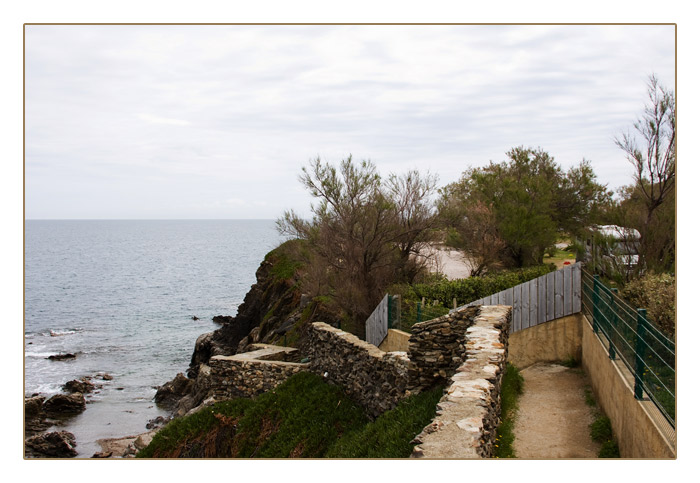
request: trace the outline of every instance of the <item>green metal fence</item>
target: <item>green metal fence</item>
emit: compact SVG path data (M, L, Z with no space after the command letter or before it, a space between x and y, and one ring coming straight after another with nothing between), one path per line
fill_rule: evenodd
M634 397L641 400L645 392L664 415L671 425L675 428L675 343L648 320L645 309L631 307L626 301L618 296L616 289L612 289L603 284L596 275L592 275L584 270L582 274L582 293L583 311L592 320L594 332L608 341L609 358L621 360L634 376Z

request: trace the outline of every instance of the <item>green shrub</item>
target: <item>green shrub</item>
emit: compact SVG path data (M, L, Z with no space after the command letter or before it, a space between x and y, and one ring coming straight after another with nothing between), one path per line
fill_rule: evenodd
M621 292L622 297L628 300L633 306L647 309L647 316L651 321L667 334L673 337L675 333L676 322L675 311L676 284L675 276L666 273L662 274L649 273L627 283Z
M620 454L619 449L617 442L613 440L610 440L603 443L599 452L598 457L601 458L620 458Z
M252 400L241 398L223 402L189 416L176 419L156 434L151 444L138 454L139 458L164 457L267 457L271 458L304 457L322 457L330 446L342 435L364 427L369 421L363 409L348 399L340 387L326 384L322 378L312 373L302 372L293 376L273 390ZM208 452L202 449L209 444Z
M411 301L418 301L424 297L430 301L437 300L443 307L452 308L453 298L457 299L458 305L463 305L520 284L551 272L555 267L551 264L532 267L498 272L479 277L472 277L464 279L439 281L435 283L425 284L416 284L403 289L404 297Z
M609 418L605 416L599 416L590 426L590 431L591 437L595 442L603 443L607 441L612 440L613 436L612 430L611 423Z
M405 458L411 455L414 445L409 442L435 417L436 406L443 393L443 388L439 387L410 397L403 401L395 408L379 416L375 421L352 433L343 436L331 447L326 456L334 458Z
M496 442L494 449L494 457L499 458L514 458L516 457L513 447L515 436L513 432L519 396L523 393L524 387L524 379L515 365L508 363L506 367L506 371L503 377L501 393L501 422L497 430Z

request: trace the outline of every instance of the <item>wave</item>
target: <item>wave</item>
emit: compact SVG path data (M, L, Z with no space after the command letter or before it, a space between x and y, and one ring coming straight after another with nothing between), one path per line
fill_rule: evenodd
M85 330L82 328L65 328L61 329L49 329L44 331L36 332L25 332L25 338L32 338L37 336L48 337L60 337L74 334L79 333Z

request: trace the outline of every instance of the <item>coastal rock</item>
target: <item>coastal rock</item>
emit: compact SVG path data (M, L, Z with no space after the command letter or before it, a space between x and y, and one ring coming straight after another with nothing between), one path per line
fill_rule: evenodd
M158 387L154 400L159 405L171 409L175 407L181 399L189 393L192 388L194 381L185 377L182 373L178 373L174 379L161 386Z
M76 355L71 353L65 353L63 354L59 354L51 355L46 359L51 360L60 361L65 360L72 359L76 358Z
M32 396L34 397L25 398L25 419L28 419L40 417L42 414L42 406L46 398L42 396Z
M42 407L43 411L50 415L66 415L77 414L85 410L86 406L86 402L83 394L78 392L66 395L64 394L57 394L45 401Z
M25 399L25 410L24 414L25 418L25 436L32 435L42 432L49 428L52 424L46 421L46 415L42 408L45 398L42 396L33 396Z
M95 390L95 386L88 377L84 377L80 379L68 381L63 387L64 390L70 393L78 392L84 394L90 393Z
M234 319L234 317L230 316L218 315L213 317L213 322L219 324L224 324L232 322Z
M62 458L69 457L73 457L77 455L75 438L73 434L65 431L53 432L45 433L30 437L25 442L25 450L28 456L43 457L57 457Z
M160 428L166 425L171 419L172 418L167 418L163 416L159 416L150 420L149 420L145 427L148 429L155 429Z

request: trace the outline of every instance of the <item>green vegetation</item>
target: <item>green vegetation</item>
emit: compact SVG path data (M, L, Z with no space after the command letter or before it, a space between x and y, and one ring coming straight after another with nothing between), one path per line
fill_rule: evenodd
M601 444L598 456L600 458L620 458L619 448L614 436L610 419L602 413L598 406L593 393L590 387L586 387L585 392L586 404L592 409L595 419L590 425L590 435L592 440Z
M467 169L460 180L441 189L440 214L454 231L450 239L474 260L473 276L498 264L513 267L520 267L542 264L545 250L554 244L562 233L575 235L597 219L602 207L608 203L611 195L597 180L590 163L585 160L565 173L549 154L541 149L517 147L507 152L508 161L496 164L492 162L486 167Z
M630 302L633 307L641 307L646 308L648 318L666 334L675 339L676 280L674 275L668 274L661 274L649 273L626 284L621 292L621 296Z
M373 422L359 430L344 436L333 445L326 456L344 458L404 458L410 456L414 445L409 443L434 417L437 404L443 393L443 388L439 387L411 397L403 401L395 408L381 415Z
M516 456L513 448L514 436L513 429L517 411L519 396L523 393L524 387L524 379L517 368L508 362L503 379L501 393L501 423L497 429L497 434L494 455L495 458L515 458Z
M139 458L179 457L196 458L207 457L276 458L337 457L370 458L409 457L413 446L410 442L434 417L436 405L442 394L442 388L412 396L371 423L362 408L347 398L340 387L328 384L320 377L306 371L293 376L275 389L252 400L244 398L221 402L192 415L174 420L157 433L150 445L137 454Z

